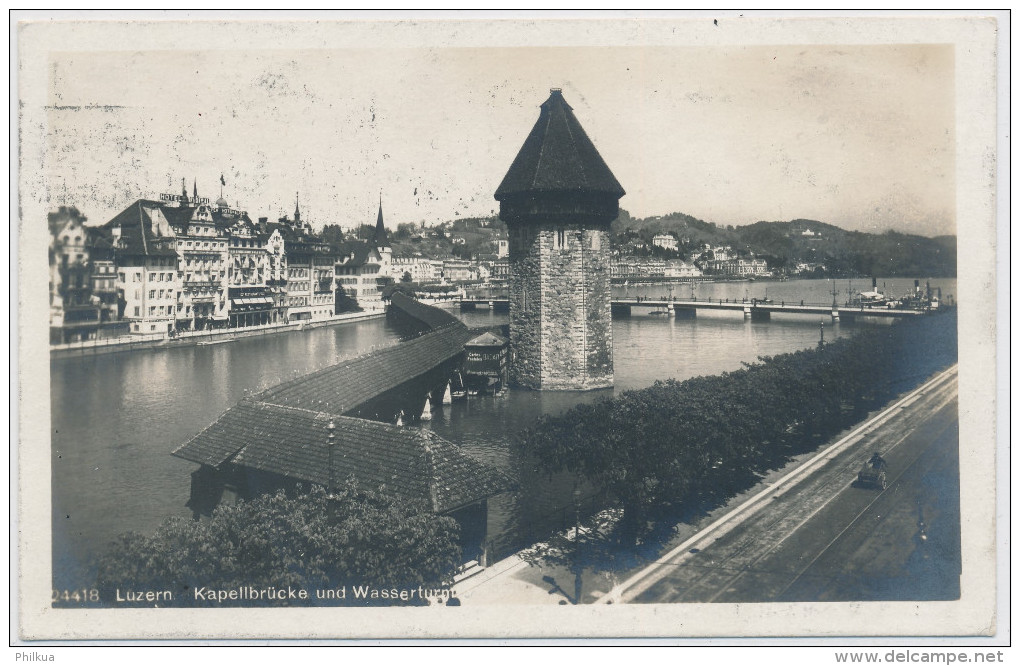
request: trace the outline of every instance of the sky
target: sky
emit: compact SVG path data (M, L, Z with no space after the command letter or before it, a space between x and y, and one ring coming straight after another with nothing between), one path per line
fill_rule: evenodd
M190 195L196 180L200 196L220 197L220 175L227 203L256 217L292 214L298 191L303 215L315 226L373 224L381 196L387 227L498 213L494 192L535 121L551 87L558 87L626 193L619 204L637 218L681 212L721 225L744 225L760 220L815 219L848 229L876 232L893 230L930 236L955 233L954 51L950 45L795 46L416 48L71 51L51 52L45 177L51 206L76 204L93 223L103 223L137 199L180 192L183 177Z

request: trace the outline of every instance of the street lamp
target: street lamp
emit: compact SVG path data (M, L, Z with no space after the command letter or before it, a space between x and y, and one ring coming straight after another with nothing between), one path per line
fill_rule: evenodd
M579 519L580 497L580 491L575 481L575 483L572 494L574 503L575 513L574 552L573 562L575 578L574 601L574 605L579 605L582 588L582 574L583 568L580 559L581 555L580 546Z
M580 495L580 491L576 484L573 489L572 494L575 511L575 543L579 536L579 517Z
M333 496L335 489L334 451L335 449L335 424L333 419L331 418L327 425L328 459L328 495Z

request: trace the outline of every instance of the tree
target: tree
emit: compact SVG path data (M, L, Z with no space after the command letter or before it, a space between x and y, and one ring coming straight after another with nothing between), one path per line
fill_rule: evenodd
M459 563L458 525L452 518L433 515L422 506L394 498L392 493L365 491L351 479L331 497L319 486L290 498L284 491L231 505L220 505L209 520L196 521L178 517L170 518L150 536L129 532L118 539L100 562L96 585L104 602L114 601L117 590L171 591L172 600L160 600L160 605L187 606L210 606L210 602L196 595L196 590L279 589L307 590L307 599L234 599L217 605L259 606L274 605L320 605L345 602L317 599L316 590L335 590L347 586L347 603L352 603L352 585L404 589L434 589L449 584ZM137 605L154 605L144 601Z
M338 314L346 312L359 312L364 309L358 303L356 299L349 295L347 293L342 286L338 285L335 292L335 312Z
M413 278L410 272L406 271L405 271L402 276L401 278L401 282L409 283L413 281Z
M418 227L412 223L401 223L397 225L397 229L392 236L392 240L404 240L409 238L414 235Z
M335 224L327 224L323 227L322 236L323 240L334 250L338 249L344 241L344 235L340 226Z
M390 300L394 292L399 292L411 298L416 298L415 285L408 281L389 283L383 290L381 296L383 300Z

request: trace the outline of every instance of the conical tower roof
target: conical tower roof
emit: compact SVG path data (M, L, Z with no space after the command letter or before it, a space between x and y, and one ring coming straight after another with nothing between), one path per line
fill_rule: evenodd
M543 193L589 193L622 197L625 192L600 155L564 99L560 89L553 88L549 98L541 105L539 118L495 193L495 199L501 201L519 195Z
M381 203L381 194L380 199L376 225L372 239L373 244L376 248L385 247L389 247L389 243L387 231L384 225L382 208Z

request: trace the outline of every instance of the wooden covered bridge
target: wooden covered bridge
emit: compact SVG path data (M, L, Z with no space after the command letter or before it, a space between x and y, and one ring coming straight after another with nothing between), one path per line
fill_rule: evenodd
M415 337L356 358L346 360L247 397L173 452L175 456L201 465L192 475L191 495L188 505L196 516L209 514L223 501L256 496L279 489L292 490L302 483L334 487L352 476L366 487L383 490L424 504L431 512L452 516L460 522L465 561L479 558L487 531L487 498L513 486L506 474L474 458L434 433L417 428L392 425L399 415L419 415L430 394L434 404L440 400L451 372L464 361L464 344L473 334L451 314L414 302L399 301L394 305L423 331Z

